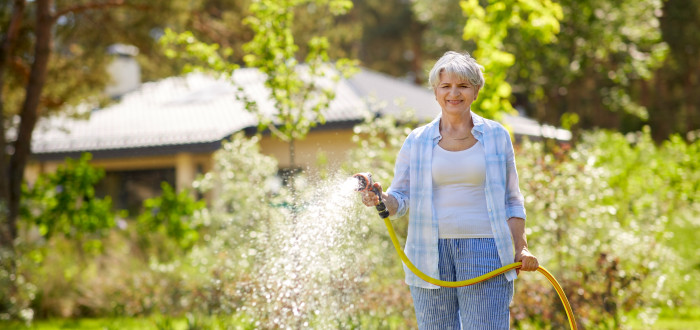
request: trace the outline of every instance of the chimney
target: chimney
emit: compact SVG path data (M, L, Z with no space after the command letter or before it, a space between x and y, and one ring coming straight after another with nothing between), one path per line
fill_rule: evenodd
M113 58L112 63L108 64L107 71L111 77L111 82L106 86L105 93L112 98L119 98L126 93L135 90L140 86L141 80L141 72L140 67L135 58L139 51L137 47L129 45L119 44L115 44L108 47L108 52Z

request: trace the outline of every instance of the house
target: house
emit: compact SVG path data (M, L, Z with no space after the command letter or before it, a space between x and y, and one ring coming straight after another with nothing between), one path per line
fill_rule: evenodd
M92 110L89 119L83 120L54 117L42 119L35 130L32 146L33 160L27 169L27 178L30 183L42 172L52 171L68 157L79 157L82 152L92 152L94 165L105 169L106 175L98 190L111 196L116 208L133 210L138 208L143 200L159 194L161 181L166 181L179 189L189 187L198 173L204 173L212 167L212 155L220 146L222 141L239 131L254 132L257 125L256 117L244 109L243 103L235 98L235 87L228 81L197 72L184 76L167 78L159 81L144 83L126 93L121 96L118 102L104 108ZM440 112L431 90L363 68L357 75L337 83L336 97L325 112L326 124L314 128L305 139L296 142L296 163L303 168L313 168L318 154L323 153L331 164L341 164L348 149L353 147L351 140L353 126L361 122L366 112L373 108L372 102L384 103L377 115L400 115L405 108L413 108L419 119L430 120ZM273 111L273 105L267 98L268 93L263 84L263 76L254 69L243 68L235 71L234 78L250 97L257 101L263 111ZM536 137L546 136L564 140L570 138L570 132L541 125L531 119L506 115L505 120L515 134ZM262 152L275 157L281 168L290 167L287 143L266 135L260 142Z

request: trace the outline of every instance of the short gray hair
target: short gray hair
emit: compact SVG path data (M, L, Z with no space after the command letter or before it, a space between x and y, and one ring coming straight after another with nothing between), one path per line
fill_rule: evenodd
M472 85L478 89L484 86L485 80L483 74L484 67L476 62L476 61L470 54L466 53L461 54L453 51L447 51L435 64L429 74L429 82L434 90L440 82L440 73L444 73L455 76L463 80L469 81Z

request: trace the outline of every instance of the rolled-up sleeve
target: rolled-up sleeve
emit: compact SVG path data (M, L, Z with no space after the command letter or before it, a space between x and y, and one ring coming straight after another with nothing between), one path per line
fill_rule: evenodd
M398 201L398 207L396 213L390 218L398 218L404 216L408 210L410 194L410 162L411 136L409 136L404 142L400 150L395 163L394 178L387 192L387 193L393 196Z
M519 187L519 181L515 162L514 149L509 134L505 133L509 135L505 137L506 169L506 214L508 219L515 217L526 219L526 214L524 206L524 199Z

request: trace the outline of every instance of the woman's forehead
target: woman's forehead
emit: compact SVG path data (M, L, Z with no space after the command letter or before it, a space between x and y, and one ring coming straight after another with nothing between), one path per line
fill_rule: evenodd
M450 72L442 71L439 75L439 82L440 84L447 83L464 83L471 84L467 77L463 77L463 76L455 72Z

